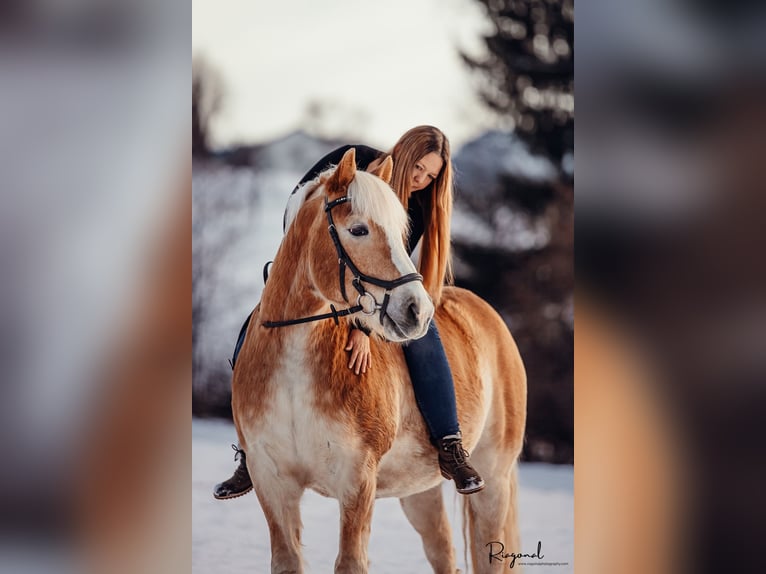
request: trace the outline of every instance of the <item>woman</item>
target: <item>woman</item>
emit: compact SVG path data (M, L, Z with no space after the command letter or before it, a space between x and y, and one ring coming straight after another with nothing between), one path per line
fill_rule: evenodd
M409 254L421 240L419 267L424 286L437 306L445 280L451 280L449 232L452 206L452 172L449 141L441 131L431 126L419 126L408 131L401 137L390 153L394 164L391 186L408 212L411 230L407 246ZM468 453L463 449L457 415L453 379L435 323L432 320L426 335L403 346L416 400L429 432L431 441L437 449L440 469L444 477L455 481L458 492L468 495L485 487L483 480L468 462ZM315 164L297 185L296 190L332 165L337 165L347 150L354 146L358 169L372 171L388 154L364 145L346 145L332 152ZM350 330L346 351L350 353L349 366L356 374L365 373L370 366L369 334L358 324ZM253 487L245 463L245 453L234 445L240 463L233 477L215 486L214 497L221 499L234 498L247 492ZM248 318L240 333L233 360L235 361L247 328Z

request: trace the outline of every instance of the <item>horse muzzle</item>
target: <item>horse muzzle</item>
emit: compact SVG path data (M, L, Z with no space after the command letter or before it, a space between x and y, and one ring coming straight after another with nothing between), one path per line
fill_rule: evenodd
M385 315L380 318L385 338L391 341L400 342L421 338L427 332L428 326L434 314L434 306L423 285L419 282L400 287L392 292L390 301L387 307Z

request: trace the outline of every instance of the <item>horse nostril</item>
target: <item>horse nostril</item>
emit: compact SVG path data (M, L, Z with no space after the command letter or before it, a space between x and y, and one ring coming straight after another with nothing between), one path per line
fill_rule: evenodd
M420 315L420 309L417 303L415 301L409 305L408 311L409 313L409 318L415 323L417 323L419 319Z

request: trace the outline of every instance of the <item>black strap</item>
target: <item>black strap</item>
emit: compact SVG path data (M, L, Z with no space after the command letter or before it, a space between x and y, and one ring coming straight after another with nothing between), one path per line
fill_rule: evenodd
M345 284L345 271L347 262L353 264L348 258L342 245L338 234L329 210L333 206L344 202L337 200L330 203L326 203L325 209L328 215L328 230L336 250L338 256L339 272L339 282L340 288L344 301L349 302L346 291ZM339 199L348 200L345 196ZM356 273L353 267L352 272Z
M274 262L272 261L267 261L263 268L263 278L264 284L267 282L268 278L269 271L270 265Z
M242 326L240 330L232 357L229 361L232 369L233 370L242 347L252 315L252 311L247 317Z
M389 291L401 285L414 281L423 281L423 276L418 273L410 273L393 280L385 280L367 275L360 271L346 251L341 242L331 212L332 208L349 200L349 196L343 196L331 201L325 200L325 210L328 222L328 230L338 255L339 271L339 278L341 293L345 301L348 302L345 286L345 270L347 266L354 276L353 284L361 296L366 292L360 282L364 282L383 287Z
M349 201L350 199L348 195L344 195L332 201L328 201L325 197L325 211L328 211L338 205Z
M271 328L287 326L322 320L332 318L337 326L339 323L338 318L357 313L363 310L362 306L358 305L338 311L332 303L330 306L332 312L323 314L295 319L282 321L267 321L262 323L263 327Z
M389 303L390 295L390 291L386 291L385 293L383 302L381 306L380 313L380 319L382 325L383 318L386 315L387 309Z
M339 259L339 277L341 293L343 297L344 301L349 302L346 291L345 284L345 275L346 263L343 259Z

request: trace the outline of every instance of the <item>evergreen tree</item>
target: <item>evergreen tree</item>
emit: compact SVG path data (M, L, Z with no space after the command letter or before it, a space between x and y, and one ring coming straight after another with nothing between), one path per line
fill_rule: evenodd
M462 53L463 60L479 74L481 97L490 108L512 120L516 131L531 147L533 151L549 157L565 177L567 171L562 169L562 159L573 152L574 138L574 91L573 68L574 14L573 0L478 0L486 9L489 18L494 26L494 31L484 38L488 52L485 58L478 59Z

